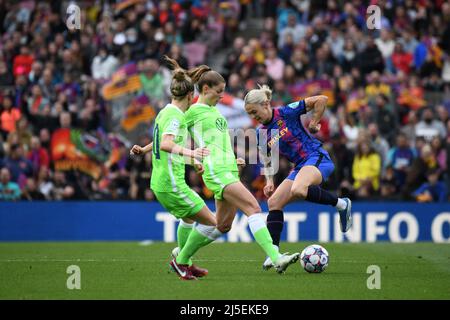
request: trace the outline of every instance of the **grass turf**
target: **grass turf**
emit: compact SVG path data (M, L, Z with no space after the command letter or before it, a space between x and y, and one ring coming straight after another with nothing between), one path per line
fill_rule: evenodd
M0 299L284 299L450 299L450 245L429 243L403 244L380 243L372 244L324 244L330 255L330 265L323 274L308 274L297 264L290 266L285 275L278 275L273 270L263 271L261 266L264 255L255 243L221 243L213 244L201 250L194 261L199 265L209 269L209 275L199 281L181 281L174 274L168 272L169 255L175 244L165 243L154 243L144 247L135 242L76 242L4 243L0 244ZM70 275L65 272L70 265L78 265L81 270L81 290L68 290L65 283ZM370 265L378 265L381 269L381 290L369 290L366 285L369 275L366 268ZM282 243L282 251L300 252L308 243Z

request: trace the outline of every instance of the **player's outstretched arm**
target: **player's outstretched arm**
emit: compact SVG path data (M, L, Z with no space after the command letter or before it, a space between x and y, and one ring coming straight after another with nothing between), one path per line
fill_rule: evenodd
M259 153L264 166L264 173L266 181L266 184L263 190L265 196L269 198L273 193L275 190L274 182L273 177L273 170L271 167L271 161L270 157L260 150Z
M323 95L317 95L319 96L314 96L306 98L305 101L306 110L307 112L312 111L312 119L310 123L308 128L311 133L315 133L319 131L321 126L320 126L319 122L325 110L328 98L327 96Z
M136 155L145 154L152 151L153 146L153 142L152 142L147 145L143 147L142 147L138 145L134 145L130 151L131 156L132 155Z
M207 148L198 148L194 150L188 149L181 146L175 143L174 140L175 136L171 134L163 134L161 143L160 150L171 153L180 155L185 156L191 159L192 163L195 158L201 161L204 157L208 156L210 152Z

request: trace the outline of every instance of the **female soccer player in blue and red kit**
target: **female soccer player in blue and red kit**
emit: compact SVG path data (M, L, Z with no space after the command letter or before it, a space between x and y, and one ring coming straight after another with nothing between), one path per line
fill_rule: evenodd
M303 199L311 202L334 206L340 214L340 227L342 232L348 231L352 224L351 207L351 201L347 198L339 198L334 194L321 188L320 184L328 178L334 169L334 165L327 151L322 148L322 143L309 134L320 131L319 122L324 112L328 98L322 95L310 97L272 110L271 104L272 91L267 85L249 91L245 98L245 110L250 116L261 124L256 137L260 137L260 130L267 130L267 139L258 139L258 147L269 152L261 152L266 171L266 184L264 188L264 193L268 198L269 214L267 218L267 225L273 240L273 244L278 247L284 222L283 211L284 206L292 201ZM276 150L296 166L275 191L273 177L275 173L267 170L271 163L268 154ZM308 131L303 127L300 116L312 110L312 119L309 124ZM263 269L268 269L273 265L267 258L263 265Z

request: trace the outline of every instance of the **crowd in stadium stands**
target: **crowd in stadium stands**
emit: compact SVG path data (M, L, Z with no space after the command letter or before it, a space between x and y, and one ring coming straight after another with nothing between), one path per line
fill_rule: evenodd
M322 129L317 135L332 156L337 169L324 186L354 199L412 200L422 202L448 201L450 148L450 1L439 0L369 1L310 0L158 1L145 0L109 1L76 1L82 10L81 30L69 31L65 21L65 8L60 1L0 1L0 200L155 200L148 183L151 173L151 153L141 157L129 157L129 145L119 147L120 160L104 175L95 179L77 170L65 171L55 170L50 148L52 133L59 128L108 131L107 117L111 111L100 93L100 88L120 66L130 61L137 61L143 87L158 110L170 100L167 90L170 74L161 63L163 53L178 60L183 67L214 61L215 52L225 52L226 58L221 71L227 81L226 91L239 99L258 84L267 84L274 89L273 107L286 104L298 98L326 92L332 98L321 123ZM248 165L242 173L242 180L259 199L263 199L264 178L256 165ZM205 199L213 197L193 170L188 169L186 175L189 185ZM381 7L380 29L368 30L366 9L371 3ZM282 158L275 183L280 183L291 169L290 164ZM253 37L245 33L251 19L261 22L262 30ZM128 143L144 145L152 141L150 134L143 134L140 140ZM304 84L314 84L305 92L295 93Z

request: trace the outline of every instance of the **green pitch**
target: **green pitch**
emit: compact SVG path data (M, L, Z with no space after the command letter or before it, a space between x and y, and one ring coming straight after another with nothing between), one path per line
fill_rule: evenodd
M378 243L374 244L323 244L330 254L330 265L323 274L308 274L297 264L290 266L285 275L279 275L272 271L263 271L261 267L263 253L255 243L245 244L213 244L200 251L194 262L210 271L207 277L198 281L182 281L168 271L169 256L174 244L156 243L144 246L134 242L98 242L50 243L0 243L0 299L286 299L450 299L450 245L429 243L407 244ZM78 265L81 270L81 290L68 290L66 284L69 276L66 272L69 265ZM378 265L381 270L381 289L368 290L367 285L369 265ZM299 252L309 243L283 244L282 251Z

